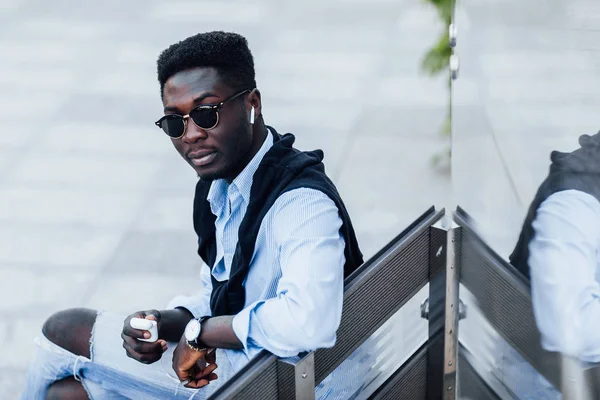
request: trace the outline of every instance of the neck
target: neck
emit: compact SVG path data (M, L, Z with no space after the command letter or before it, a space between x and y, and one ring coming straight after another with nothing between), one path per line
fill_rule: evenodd
M235 170L230 176L224 179L230 184L243 170L259 151L264 142L268 133L269 133L263 120L262 117L258 117L252 127L253 131L253 137L252 144L249 151L246 154L240 161L237 168Z

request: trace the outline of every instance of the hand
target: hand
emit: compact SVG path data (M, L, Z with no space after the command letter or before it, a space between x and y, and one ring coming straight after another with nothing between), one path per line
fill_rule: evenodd
M140 362L146 364L150 364L159 360L167 349L167 344L165 340L160 339L153 343L137 340L140 338L150 338L150 332L143 330L133 329L130 324L131 318L142 318L157 321L157 327L160 333L160 325L161 315L159 311L155 310L137 312L127 317L124 322L123 330L121 336L123 340L123 346L126 351L127 356Z
M174 352L172 366L180 381L187 382L184 386L190 388L200 388L209 384L209 382L218 378L213 371L217 368L216 361L216 349L203 349L199 351L191 349L188 345L185 336L182 336Z

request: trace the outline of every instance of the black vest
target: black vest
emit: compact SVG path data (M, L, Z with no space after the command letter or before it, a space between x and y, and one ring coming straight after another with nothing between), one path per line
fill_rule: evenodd
M539 188L528 210L517 244L510 257L510 263L526 277L531 277L528 263L529 255L529 243L534 238L535 232L532 225L536 217L538 208L550 196L555 193L566 190L576 190L584 192L593 196L600 201L600 132L594 136L582 135L579 140L581 148L570 153L552 152L551 157L552 163L548 177L543 182Z
M340 232L345 241L345 253L344 277L348 275L364 262L359 248L350 218L333 182L326 175L322 161L323 151L302 152L292 147L296 138L291 134L279 135L273 128L268 127L273 133L274 144L265 155L253 177L249 205L238 232L238 241L232 262L229 280L221 282L212 277L211 310L213 316L234 315L240 312L245 304L245 295L244 282L249 270L258 232L264 217L275 202L283 193L300 188L309 188L318 190L330 197L337 207L342 221ZM199 180L196 187L193 215L194 228L198 236L198 254L207 265L212 269L216 260L215 216L212 212L207 197L212 181Z

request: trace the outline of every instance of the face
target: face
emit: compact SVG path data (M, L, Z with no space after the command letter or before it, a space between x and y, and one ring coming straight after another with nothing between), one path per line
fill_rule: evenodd
M178 139L171 139L175 147L180 154L192 167L202 179L208 180L221 178L231 180L242 170L253 147L253 130L248 118L252 101L257 94L253 92L239 97L224 104L219 111L219 121L216 127L208 130L197 127L191 119L187 119L185 135ZM222 83L217 72L214 68L195 68L177 73L166 81L163 91L163 102L165 114L173 114L186 115L196 106L217 104L235 94L235 90Z

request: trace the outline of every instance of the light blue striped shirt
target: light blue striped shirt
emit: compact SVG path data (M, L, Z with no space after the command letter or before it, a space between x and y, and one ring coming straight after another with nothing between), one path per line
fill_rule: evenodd
M313 189L301 188L287 192L278 198L261 223L245 284L245 308L233 318L233 330L244 346L243 350L226 350L234 369L239 370L263 348L280 357L294 356L300 352L333 346L341 318L343 295L344 240L339 231L342 221L334 202L322 192ZM216 217L217 260L211 274L219 281L228 279L238 239L238 230L248 207L253 177L262 159L273 144L273 137L269 133L258 153L230 185L224 180L215 180L212 184L207 198ZM196 317L210 315L211 270L204 264L201 271L202 289L197 295L189 297L179 296L169 303L168 308L185 307Z

